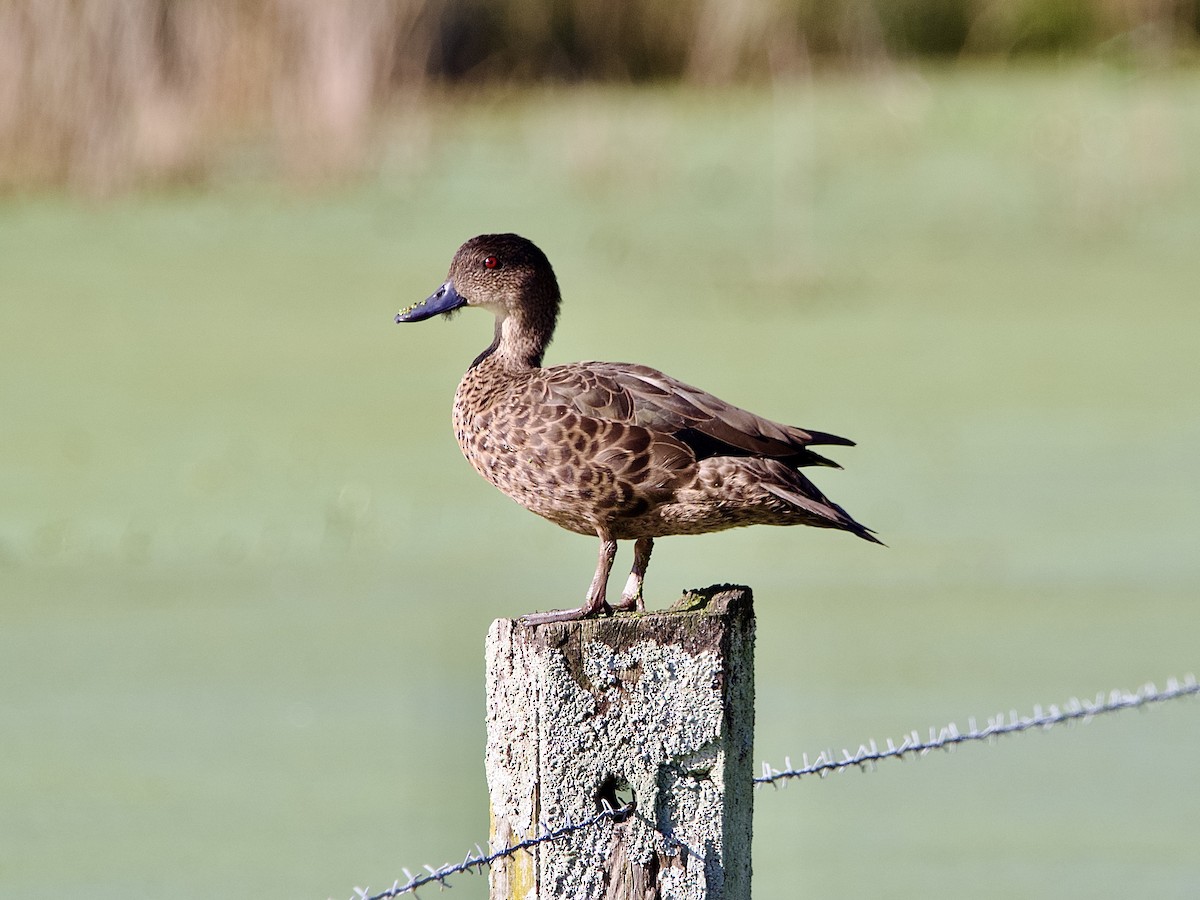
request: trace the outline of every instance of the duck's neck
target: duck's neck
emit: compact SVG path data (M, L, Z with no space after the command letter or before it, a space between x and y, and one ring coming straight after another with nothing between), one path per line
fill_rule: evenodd
M554 295L553 302L511 314L497 316L493 343L472 363L472 368L486 360L514 369L527 369L541 367L544 353L552 338L558 311L558 296Z

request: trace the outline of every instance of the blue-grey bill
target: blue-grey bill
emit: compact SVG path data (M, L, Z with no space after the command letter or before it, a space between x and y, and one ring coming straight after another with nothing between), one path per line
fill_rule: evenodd
M399 312L395 319L395 323L417 322L458 309L467 304L465 300L454 288L451 282L447 281L436 292L426 299Z

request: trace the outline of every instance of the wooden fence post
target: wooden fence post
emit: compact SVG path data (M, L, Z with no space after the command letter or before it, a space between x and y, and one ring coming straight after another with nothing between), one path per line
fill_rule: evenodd
M687 593L670 611L531 626L505 619L494 621L487 638L487 772L492 814L492 850L499 850L538 833L540 822L553 827L594 817L605 801L619 807L632 797L637 807L623 822L606 821L499 861L491 868L491 900L633 900L749 900L751 874L754 615L749 587L719 586Z

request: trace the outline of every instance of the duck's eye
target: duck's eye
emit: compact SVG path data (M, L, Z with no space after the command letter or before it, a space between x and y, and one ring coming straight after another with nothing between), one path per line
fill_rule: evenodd
M490 269L496 269L499 263L498 259L494 256L488 256L484 261L485 268Z

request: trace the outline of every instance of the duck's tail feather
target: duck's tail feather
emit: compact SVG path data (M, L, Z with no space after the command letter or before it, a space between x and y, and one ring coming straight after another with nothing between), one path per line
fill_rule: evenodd
M780 458L780 461L791 467L796 469L809 466L821 466L839 469L843 468L839 463L809 449L805 448L792 456Z
M799 429L809 437L809 443L820 445L856 446L856 442L850 439L833 434L804 428Z
M858 522L839 505L829 500L809 480L796 471L794 475L803 482L797 489L764 482L763 488L778 498L802 510L814 519L811 524L821 527L828 527L850 532L860 538L882 546L886 546L875 534L874 530Z

